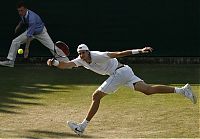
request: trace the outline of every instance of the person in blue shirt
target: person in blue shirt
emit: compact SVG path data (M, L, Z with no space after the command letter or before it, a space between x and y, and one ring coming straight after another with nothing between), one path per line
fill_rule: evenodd
M15 33L16 33L21 29L19 28L25 27L26 29L26 31L21 34L12 41L8 55L6 61L0 61L0 65L10 67L14 67L14 63L16 58L17 52L17 51L20 47L20 45L25 43L24 58L27 58L29 53L29 47L31 40L36 39L42 43L45 46L53 53L54 48L54 44L48 33L46 28L44 24L39 15L38 15L34 12L28 9L24 2L19 2L17 5L17 10L21 19L21 20L15 29ZM63 59L63 61L68 60L68 57L67 59Z

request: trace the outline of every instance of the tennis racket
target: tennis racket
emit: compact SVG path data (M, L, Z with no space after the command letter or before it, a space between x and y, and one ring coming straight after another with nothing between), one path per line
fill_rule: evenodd
M68 56L69 56L70 53L69 48L67 44L61 41L57 41L54 45L54 57L55 59L66 58Z

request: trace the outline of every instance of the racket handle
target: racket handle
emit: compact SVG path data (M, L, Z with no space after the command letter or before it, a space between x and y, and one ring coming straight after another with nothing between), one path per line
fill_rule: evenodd
M59 65L59 61L54 58L51 59L52 65L57 67Z

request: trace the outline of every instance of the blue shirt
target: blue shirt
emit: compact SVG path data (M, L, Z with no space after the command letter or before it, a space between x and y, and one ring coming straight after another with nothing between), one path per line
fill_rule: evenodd
M30 10L28 10L26 16L25 14L25 19L26 21L23 20L23 18L22 18L22 22L25 23L29 24L28 25L27 32L27 37L33 37L31 36L39 34L43 31L44 25L44 24L39 15L38 15L32 11Z

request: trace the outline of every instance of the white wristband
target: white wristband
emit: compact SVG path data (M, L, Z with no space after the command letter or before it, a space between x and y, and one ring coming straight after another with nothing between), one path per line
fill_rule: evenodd
M134 54L138 54L139 52L139 50L138 49L134 49L130 51L132 52L133 56Z
M59 61L57 60L53 60L52 65L57 66L59 65Z

